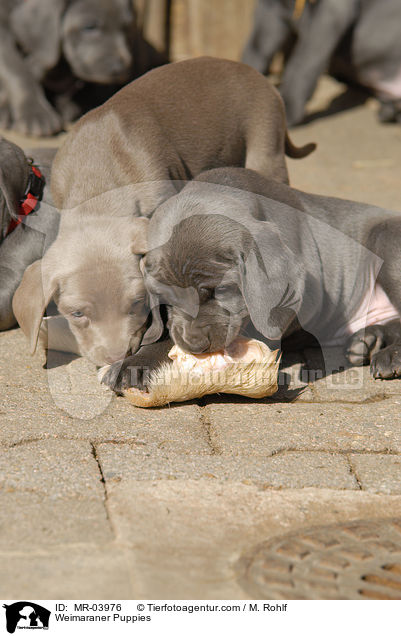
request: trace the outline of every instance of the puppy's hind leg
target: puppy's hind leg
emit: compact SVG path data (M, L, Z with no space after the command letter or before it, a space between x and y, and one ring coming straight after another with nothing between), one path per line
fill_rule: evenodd
M377 278L377 282L384 290L392 304L397 310L401 318L401 217L393 217L382 221L374 225L370 232L366 246L383 260L383 263Z
M247 153L245 167L256 171L266 177L282 183L289 184L289 177L284 154L284 133L282 145L283 151L278 151L272 140L266 137L261 134L258 139L254 139Z

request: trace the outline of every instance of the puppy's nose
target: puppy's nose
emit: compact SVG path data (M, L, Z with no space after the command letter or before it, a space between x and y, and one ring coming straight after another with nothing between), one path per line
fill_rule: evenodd
M208 351L211 343L207 342L208 343L202 342L204 343L184 343L185 345L185 350L189 353L195 354L199 354L204 353Z
M111 64L110 66L110 70L113 75L118 75L123 73L127 71L127 66L121 59L120 61L116 61Z

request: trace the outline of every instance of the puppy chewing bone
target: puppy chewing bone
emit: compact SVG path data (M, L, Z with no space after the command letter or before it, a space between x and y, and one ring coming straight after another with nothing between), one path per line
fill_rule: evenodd
M256 398L263 398L273 394L278 390L277 380L280 357L277 350L273 351L260 341L238 337L225 351L196 355L186 353L175 344L168 354L172 363L163 363L150 374L147 393L134 387L124 390L123 394L133 405L141 407L156 407L165 405L171 402L181 402L198 398L208 394L223 393L236 394ZM101 380L109 367L104 367L98 372Z

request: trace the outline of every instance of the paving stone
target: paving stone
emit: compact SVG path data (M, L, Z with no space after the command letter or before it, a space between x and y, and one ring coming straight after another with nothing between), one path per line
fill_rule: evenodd
M78 497L102 499L104 494L100 471L91 446L88 442L61 440L49 440L29 443L9 448L0 448L0 488L6 492L11 492L16 490L41 493L48 497L59 499L73 497Z
M50 547L65 544L86 544L90 545L103 544L112 540L113 536L102 498L62 498L56 495L51 495L47 497L41 493L25 491L0 491L0 550L25 550L28 554L32 549L39 548L46 549Z
M139 443L179 449L183 452L210 452L205 426L201 422L199 408L193 404L185 404L163 409L139 409L134 407L123 398L117 398L103 385L97 381L96 367L83 358L72 359L66 354L52 353L52 369L43 369L44 355L42 351L31 358L27 352L26 340L20 329L7 332L0 333L0 356L1 366L0 375L6 383L0 384L0 444L14 444L29 440L55 438L85 439L99 441L109 440L132 441ZM12 378L5 372L13 369Z
M113 538L105 507L105 494L99 467L88 442L49 440L29 443L10 448L1 448L0 456L0 546L14 550L22 546L45 546L68 542L103 543Z
M305 365L303 359L302 353L295 353L287 352L283 354L278 375L278 390L276 394L271 397L271 401L291 401L295 400L308 402L313 401L313 394L311 388L308 384L308 378L305 372Z
M365 104L333 114L329 117L319 117L302 126L291 129L292 140L298 145L314 140L318 143L317 150L303 161L288 160L289 173L292 186L308 192L314 192L330 196L371 203L388 209L399 210L399 167L401 163L401 133L396 126L382 126L377 121L377 102L370 100ZM334 86L332 78L324 78L320 83L320 91L316 93L313 99L319 101L319 92L326 94ZM323 112L332 99L325 100L325 105L319 104L317 111ZM337 97L346 89L345 85L337 84Z
M95 549L90 546L81 547L71 546L64 546L56 550L36 551L31 548L25 552L0 552L2 576L0 578L0 595L2 599L14 599L31 598L64 600L68 599L95 600L122 600L136 598L135 585L131 584L134 578L127 564L128 557L125 550L107 544L104 548Z
M347 459L339 454L323 452L296 452L290 451L267 459L267 477L264 487L293 488L302 488L309 487L343 489L359 489L358 483L351 473Z
M41 373L45 358L44 352L40 350L33 357L29 353L29 349L28 342L21 329L13 329L12 331L0 332L0 396L6 395L8 387L28 387L45 388L46 378L45 374Z
M199 409L196 405L188 404L162 409L141 409L133 407L123 398L115 397L102 415L87 420L73 418L60 411L48 394L28 392L22 398L20 389L14 389L12 393L0 403L0 443L9 445L31 440L55 438L84 439L95 441L104 441L108 440L125 441L179 448L183 452L189 452L196 448L201 452L210 452L206 430L202 423Z
M401 396L401 379L388 381L376 380L371 376L369 366L361 367L352 367L347 361L341 347L325 348L324 360L319 349L307 349L304 353L306 364L301 373L301 378L312 383L313 402L325 402L329 401L342 403L351 402L369 402L395 395Z
M397 494L401 494L401 455L396 455L374 454L370 455L366 454L351 454L349 458L354 471L361 485L362 489L378 493Z
M199 479L256 483L264 487L286 488L309 487L347 489L358 489L357 481L351 473L347 459L338 454L325 453L291 452L266 458L252 457L181 455L160 452L152 452L122 444L100 444L96 449L106 484L110 481L118 481L122 479L149 480L169 479L174 480Z
M309 488L298 490L260 490L257 486L234 483L220 483L212 480L160 481L139 481L129 479L116 483L111 483L108 492L109 511L118 541L133 548L132 567L141 574L137 581L138 598L201 599L249 598L247 593L238 583L235 565L240 557L262 541L301 529L359 519L371 519L401 516L401 497L382 495L357 491L339 491ZM325 598L323 589L320 598Z
M206 417L210 424L210 440L216 452L225 454L254 455L268 455L285 450L375 451L386 452L401 452L401 400L389 399L373 404L296 404L268 404L258 403L242 404L240 409L237 404L210 404L205 407Z
M123 398L117 398L105 388L98 384L94 367L90 369L84 360L71 361L63 371L63 375L53 376L52 395L48 382L48 373L40 364L27 370L20 384L10 381L0 389L0 443L7 445L17 444L25 441L54 438L84 439L98 441L111 440L130 441L164 447L170 446L183 452L210 452L206 430L202 423L199 408L193 404L179 405L163 409L136 409ZM15 366L17 370L24 369L26 353L20 351L25 341L17 337L18 331L0 334L0 343L10 342L10 350L17 344ZM107 393L107 405L103 405L100 414L97 402L97 386L101 396ZM89 377L92 372L91 378L85 391L85 373ZM73 387L73 393L63 393L61 389ZM74 402L80 406L74 411ZM10 358L3 368L11 364ZM59 407L65 405L67 412ZM69 382L63 384L65 376ZM29 380L31 374L34 381Z

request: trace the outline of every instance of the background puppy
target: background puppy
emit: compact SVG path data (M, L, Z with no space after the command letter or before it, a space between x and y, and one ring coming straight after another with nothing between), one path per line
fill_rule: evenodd
M21 204L32 190L36 190L39 184L31 185L32 173L31 161L20 147L0 137L0 285L0 330L8 329L17 323L12 310L12 301L13 295L20 282L27 267L42 256L56 236L59 223L59 215L52 205L49 182L51 163L56 151L52 149L36 149L31 152L27 151L28 156L32 156L43 177L45 184L34 212L23 218L23 222L16 225L21 213Z
M6 0L2 0L0 11L0 126L17 128L21 133L37 135L50 135L61 130L64 124L76 118L84 112L102 103L123 85L146 71L168 61L144 40L137 27L131 0Z
M286 59L280 90L285 102L288 122L291 126L302 120L306 103L313 93L320 75L326 70L343 80L356 83L373 91L382 103L379 116L382 121L401 121L401 40L400 35L401 3L397 0L305 0L301 3L295 0L257 0L253 29L243 54L243 61L264 73L268 73L274 54L284 50Z
M161 333L162 326L158 320L142 341L148 325L149 307L137 256L131 254L133 247L140 251L147 230L138 215L150 215L156 207L186 181L208 167L234 164L250 166L263 173L284 181L288 179L284 155L285 148L291 156L303 156L314 149L313 143L296 150L287 137L283 106L279 95L266 78L243 64L210 58L198 58L161 67L140 78L122 90L101 107L83 117L73 128L56 157L52 173L52 192L56 206L61 212L60 230L57 239L42 261L29 266L15 295L13 306L19 323L35 350L41 320L48 301L54 299L78 341L81 353L100 365L122 358L127 350L135 351L140 344ZM252 93L252 104L247 98Z
M401 249L401 221L399 215L372 206L299 192L242 169L228 168L203 174L158 209L149 222L149 249L143 261L145 283L151 294L169 306L169 331L174 342L187 351L195 353L220 350L232 342L249 319L260 334L271 341L280 340L303 328L317 339L322 347L343 344L354 334L348 344L348 357L354 364L370 362L375 377L392 377L401 375Z

